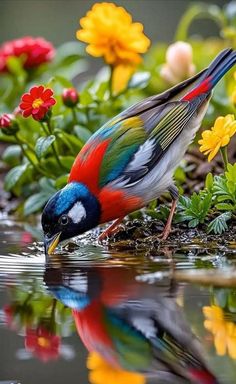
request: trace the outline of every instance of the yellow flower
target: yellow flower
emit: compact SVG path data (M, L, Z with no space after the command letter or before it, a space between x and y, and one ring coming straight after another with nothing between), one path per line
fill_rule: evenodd
M113 71L112 82L112 89L115 95L116 94L117 94L124 90L126 88L127 84L135 70L135 68L131 65L125 65L121 64L121 65L116 66Z
M82 29L78 30L76 35L78 39L88 44L86 49L89 54L95 57L103 57L107 63L113 66L121 64L128 64L134 66L141 62L141 54L146 52L150 44L150 40L143 34L143 25L140 23L133 23L131 15L122 7L119 7L112 3L108 3L107 2L94 4L91 10L87 12L86 16L81 19L80 22Z
M208 161L211 161L216 155L220 148L228 145L231 137L235 134L236 130L236 123L235 119L233 115L228 114L227 116L223 117L222 116L217 118L211 130L205 130L202 134L202 139L197 142L200 144L200 151L207 155L208 155Z
M216 351L219 356L224 356L227 352L232 359L236 359L236 326L233 322L225 320L223 309L218 306L213 305L210 307L203 307L203 312L206 319L204 322L204 327L213 334L214 338L214 343Z
M111 384L145 384L145 379L144 375L132 372L122 370L115 368L105 360L101 356L95 352L90 352L87 362L87 367L90 371L89 376L89 382L92 384L102 384L106 383Z

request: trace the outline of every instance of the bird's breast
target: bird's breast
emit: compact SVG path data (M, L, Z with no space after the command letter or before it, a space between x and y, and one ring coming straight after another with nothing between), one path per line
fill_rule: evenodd
M132 212L139 209L143 206L143 201L140 197L133 195L128 195L125 191L119 190L113 190L108 187L104 187L101 191L99 195L99 200L101 207L101 213L100 224L109 221L113 220L117 218L123 217Z

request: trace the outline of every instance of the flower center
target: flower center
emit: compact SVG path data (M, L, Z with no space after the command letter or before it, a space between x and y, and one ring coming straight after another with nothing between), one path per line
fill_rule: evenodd
M43 337L39 337L38 340L38 344L40 347L47 348L50 346L50 343L47 339Z
M35 108L35 109L40 107L44 102L41 98L38 98L34 100L32 104L32 107Z

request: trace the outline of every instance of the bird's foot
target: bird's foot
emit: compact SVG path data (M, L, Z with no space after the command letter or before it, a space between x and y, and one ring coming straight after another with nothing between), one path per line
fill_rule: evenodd
M171 231L171 226L168 226L166 225L162 233L158 236L160 239L160 240L165 241L168 237Z
M160 234L160 239L163 241L167 239L171 231L171 226L173 218L177 203L177 200L173 200L171 208L167 222L163 231L161 235Z
M99 235L98 240L99 243L105 240L116 233L119 232L120 229L119 224L122 222L123 218L123 217L116 220L104 231Z

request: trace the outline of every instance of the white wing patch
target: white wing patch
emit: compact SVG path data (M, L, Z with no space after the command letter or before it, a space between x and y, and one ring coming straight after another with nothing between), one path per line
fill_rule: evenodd
M153 151L155 147L155 140L153 139L148 139L144 144L143 143L135 154L133 159L128 165L125 170L126 171L134 171L139 170L146 167L146 164L150 161L153 154Z
M84 218L86 218L86 211L82 203L80 202L76 202L73 206L68 213L68 216L72 219L73 223L77 224L78 223Z
M156 337L156 333L157 331L154 325L154 323L152 319L139 316L141 317L136 317L132 319L132 323L134 327L140 331L148 338L154 338Z

